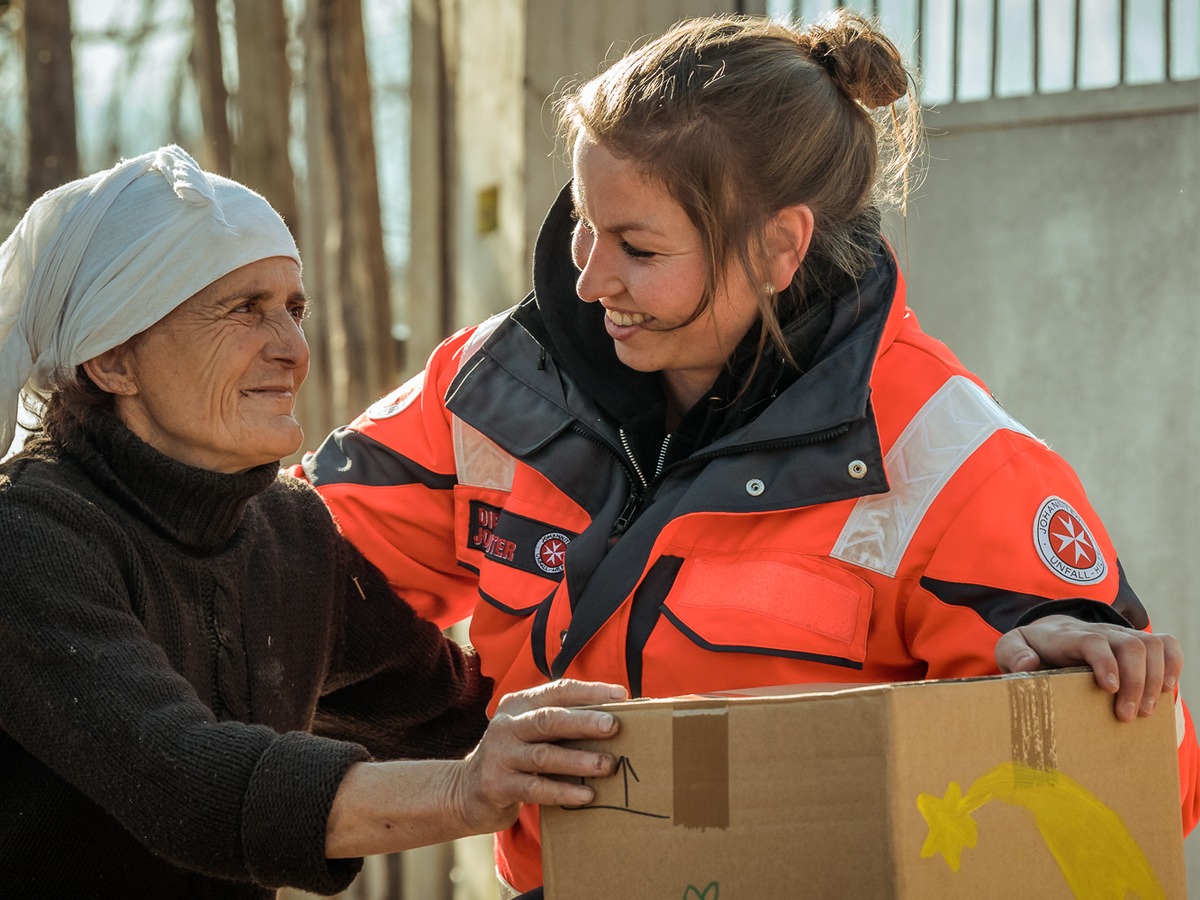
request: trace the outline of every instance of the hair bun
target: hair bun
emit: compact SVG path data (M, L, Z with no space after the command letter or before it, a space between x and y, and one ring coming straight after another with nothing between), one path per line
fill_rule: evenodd
M849 12L842 7L827 22L811 26L798 35L798 41L812 61L827 71L834 83L852 99L871 109L888 106L908 94L908 77L900 53L894 44L874 27L871 21L858 14Z

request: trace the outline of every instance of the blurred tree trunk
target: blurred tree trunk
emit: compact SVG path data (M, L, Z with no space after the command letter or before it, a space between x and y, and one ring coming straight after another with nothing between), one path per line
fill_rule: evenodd
M287 20L282 0L235 0L234 6L237 31L238 80L237 101L239 128L233 156L233 175L265 196L282 216L294 233L298 233L299 220L293 171L289 156L290 116L292 76L287 57Z
M71 19L69 0L31 0L25 4L24 15L26 81L27 90L28 152L27 199L31 202L46 191L79 177L80 169L77 142Z
M310 76L306 92L311 103L308 114L320 129L324 163L312 168L314 146L309 142L310 176L322 210L321 245L329 269L325 276L327 293L318 294L325 308L331 371L331 410L335 422L347 421L396 384L399 374L392 325L388 269L384 250L371 103L371 90L360 0L309 0Z
M299 416L306 435L306 446L314 449L330 429L349 420L339 409L335 411L333 398L347 396L345 367L340 363L345 356L345 338L339 306L331 275L334 270L340 229L331 209L332 193L328 185L332 154L329 135L326 127L328 99L323 85L324 51L315 7L310 0L303 16L305 129L306 177L304 181L304 214L300 236L300 246L304 264L304 280L307 292L316 299L311 324L306 330L311 352L310 376L299 398Z
M198 94L203 126L205 158L200 163L207 169L229 177L232 173L232 140L228 118L228 93L224 78L224 71L216 0L193 0L193 43L191 53L191 62Z
M453 255L456 202L455 157L455 86L457 82L457 4L439 0L410 0L411 63L410 106L410 187L412 221L408 278L408 322L412 332L406 347L405 367L414 372L422 368L429 353L452 330L455 289Z

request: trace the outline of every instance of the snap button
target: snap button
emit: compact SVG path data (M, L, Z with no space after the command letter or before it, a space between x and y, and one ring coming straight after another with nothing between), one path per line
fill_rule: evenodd
M867 465L862 461L857 459L850 462L848 466L848 472L853 479L863 479L867 473L868 469Z
M755 478L748 481L745 486L746 492L751 496L757 497L763 493L765 489L765 483L760 479Z

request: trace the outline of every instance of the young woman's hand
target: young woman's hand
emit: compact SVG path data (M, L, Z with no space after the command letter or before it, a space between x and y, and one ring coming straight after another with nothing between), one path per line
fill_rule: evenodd
M1081 665L1091 666L1097 685L1115 696L1115 715L1122 721L1131 721L1139 715L1150 715L1158 705L1162 693L1174 691L1182 672L1183 658L1178 640L1169 634L1150 633L1116 625L1086 622L1062 614L1042 618L1003 634L994 654L1002 672L1024 672Z

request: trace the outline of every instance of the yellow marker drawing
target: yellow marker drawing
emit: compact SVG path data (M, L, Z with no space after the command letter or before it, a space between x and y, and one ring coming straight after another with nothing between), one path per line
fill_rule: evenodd
M1165 893L1146 858L1117 815L1080 784L1060 772L1033 769L1018 763L1003 763L978 779L964 795L957 781L951 783L942 799L927 793L920 793L916 803L930 830L921 851L922 859L940 853L952 871L959 871L963 849L976 846L979 831L971 814L992 799L1030 810L1040 832L1075 896L1089 900L1125 900L1129 891L1142 900L1165 900Z

